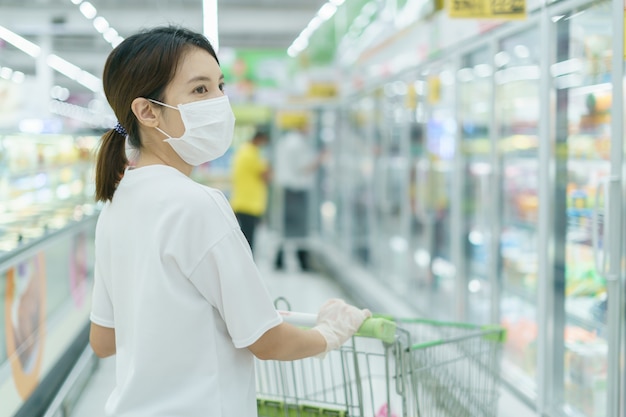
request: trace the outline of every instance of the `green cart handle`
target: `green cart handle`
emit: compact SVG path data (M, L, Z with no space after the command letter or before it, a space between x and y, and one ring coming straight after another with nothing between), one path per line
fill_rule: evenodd
M395 339L396 329L396 323L385 318L379 317L372 317L365 319L355 336L373 338L378 339L386 343L393 343ZM290 311L278 310L284 320L291 324L301 327L310 328L316 326L317 315L308 313L303 313Z

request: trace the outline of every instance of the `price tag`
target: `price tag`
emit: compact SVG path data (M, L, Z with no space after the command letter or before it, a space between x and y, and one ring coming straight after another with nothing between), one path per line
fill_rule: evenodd
M450 18L485 18L508 19L524 19L526 16L526 0L448 0L448 13Z

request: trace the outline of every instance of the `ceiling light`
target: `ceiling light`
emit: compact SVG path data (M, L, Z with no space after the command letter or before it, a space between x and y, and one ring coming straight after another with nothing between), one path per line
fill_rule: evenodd
M100 79L92 74L88 72L81 70L76 79L76 81L89 89L94 92L99 92L102 88L102 83Z
M218 7L217 0L203 0L203 34L207 37L214 49L217 54L219 48L218 25Z
M76 80L79 74L82 70L75 65L65 60L54 54L52 54L47 57L47 64L52 68L71 79Z
M55 85L55 86L51 88L50 93L51 98L56 99L61 101L65 101L69 98L70 94L69 90L66 88L62 87L58 85Z
M29 55L33 57L38 57L41 52L41 48L37 45L31 42L11 31L0 25L0 38L11 44Z
M111 43L114 48L118 46L118 45L124 41L124 38L120 36L117 36Z
M0 78L7 79L7 80L10 79L13 73L13 71L11 68L5 67L0 67Z
M22 72L18 71L14 71L11 78L12 81L18 84L21 84L25 79L25 74Z
M329 19L335 14L337 10L337 6L333 4L329 3L325 3L319 10L317 14L318 16L324 20L328 20Z
M87 2L84 2L80 4L79 9L80 11L86 18L91 20L91 19L95 18L97 14L97 10L91 3Z
M93 26L95 27L98 32L102 34L106 32L109 28L110 27L108 22L104 17L100 16L97 16L93 21Z
M83 0L71 0L72 3L76 5L80 4L82 1Z
M288 55L291 57L295 57L308 46L309 39L312 35L322 24L324 22L330 19L336 12L338 7L342 5L345 0L330 0L320 8L314 18L309 23L307 26L292 43L287 50Z
M308 29L312 31L310 32L314 31L319 28L324 21L320 16L316 15L309 23L306 28L305 30Z
M114 28L110 28L105 32L104 31L103 36L106 41L110 43L111 43L118 37L118 33Z

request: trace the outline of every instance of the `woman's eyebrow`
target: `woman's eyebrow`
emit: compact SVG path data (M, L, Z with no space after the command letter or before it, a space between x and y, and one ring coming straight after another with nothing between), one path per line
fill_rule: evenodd
M187 82L190 83L194 83L199 81L203 81L212 82L211 78L206 76L197 76L192 78ZM220 81L224 80L224 76L222 73L219 78L219 82Z
M206 81L210 82L212 81L210 77L204 76L198 76L194 77L189 80L188 79L188 83L194 83L200 81Z

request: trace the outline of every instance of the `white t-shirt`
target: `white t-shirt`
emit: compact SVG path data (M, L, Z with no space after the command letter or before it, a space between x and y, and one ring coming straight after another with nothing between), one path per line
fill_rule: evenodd
M102 209L96 229L96 262L91 321L101 326L115 328L116 340L116 385L105 407L106 415L118 417L166 417L257 416L253 354L246 348L253 343L266 331L282 322L261 279L250 250L227 200L221 192L199 184L172 167L155 165L127 171L120 183L111 202Z
M311 145L305 137L299 132L295 131L291 131L284 135L277 145L275 162L276 182L283 187L295 190L308 190L313 186L314 180L314 173L311 167L315 158Z

